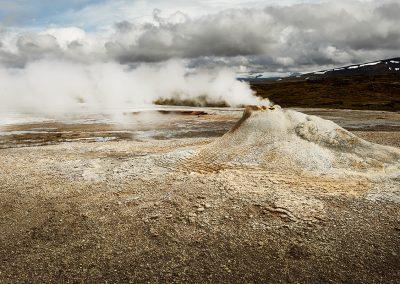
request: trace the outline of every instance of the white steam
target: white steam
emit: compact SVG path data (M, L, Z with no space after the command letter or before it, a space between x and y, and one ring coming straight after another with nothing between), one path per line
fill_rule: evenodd
M268 104L268 100L261 102L253 93L248 84L237 80L234 72L225 69L196 71L195 73L188 73L186 68L182 61L174 60L161 64L155 65L143 64L136 68L132 68L116 63L95 63L87 65L68 61L58 61L43 60L30 63L24 69L16 69L0 67L0 111L51 113L66 113L75 111L81 108L92 111L102 111L103 109L137 107L151 105L153 101L160 98L165 99L177 97L187 100L195 100L199 97L205 97L208 103L217 103L222 101L231 106L237 106L243 104Z

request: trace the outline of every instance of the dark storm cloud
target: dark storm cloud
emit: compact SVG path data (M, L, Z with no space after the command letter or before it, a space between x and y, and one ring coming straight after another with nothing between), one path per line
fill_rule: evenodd
M289 6L273 6L262 9L243 9L229 10L192 19L179 12L168 18L161 18L159 11L155 11L153 23L140 24L126 21L115 23L113 35L98 38L99 45L90 44L83 39L74 41L63 47L59 45L60 38L41 35L23 35L16 39L14 51L5 51L5 47L0 46L0 59L3 63L12 64L13 59L18 64L46 56L68 57L77 60L87 60L87 54L80 51L90 45L93 60L115 60L124 64L134 64L140 62L156 62L174 58L187 58L190 62L190 66L247 66L253 69L267 69L272 71L308 68L313 67L344 64L390 57L399 55L400 45L400 4L396 1L377 1L369 2L347 1L330 1L318 4L301 4Z
M140 60L147 61L151 61L176 57L194 58L202 56L224 56L228 57L240 55L250 55L263 53L268 43L273 44L275 36L271 33L260 32L260 28L268 24L268 19L263 17L263 13L250 10L233 10L211 15L194 20L186 18L184 22L172 23L167 19L163 21L159 19L156 24L148 24L139 27L133 24L128 25L126 22L118 24L116 39L107 43L106 48L111 56L116 58L123 62ZM134 36L139 33L133 42L126 42L118 40L121 38ZM262 16L253 23L248 19Z
M385 20L389 20L398 21L399 19L399 13L398 13L400 9L400 3L393 2L391 3L385 3L377 8L375 11L381 18Z
M250 64L256 58L260 64L278 69L296 66L342 64L396 55L400 48L400 6L397 2L384 1L380 3L347 1L333 1L320 4L303 4L285 7L268 7L263 10L247 9L225 11L217 14L205 16L194 20L186 18L184 22L172 23L165 19L154 24L148 24L140 27L130 23L120 23L114 40L109 41L106 46L109 55L123 63L139 61L157 61L173 57L202 58L203 64L207 58L214 63L213 58L228 57L235 61L236 56L248 56ZM130 36L135 39L131 41L118 40Z

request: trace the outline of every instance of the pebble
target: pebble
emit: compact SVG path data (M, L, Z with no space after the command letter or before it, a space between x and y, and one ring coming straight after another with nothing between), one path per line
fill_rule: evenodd
M159 234L155 229L151 228L150 227L150 232L151 236L155 237L159 236Z

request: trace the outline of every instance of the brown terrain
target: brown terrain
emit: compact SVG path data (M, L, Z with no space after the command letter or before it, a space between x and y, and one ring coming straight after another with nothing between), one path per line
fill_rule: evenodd
M400 111L400 75L395 73L390 74L365 76L366 75L354 76L320 77L313 78L306 80L284 79L281 81L273 81L267 80L250 82L252 89L260 96L264 98L268 98L275 103L285 107L298 107L319 108L342 109L377 110L396 111Z
M381 181L300 174L289 169L267 170L263 168L231 167L215 170L212 166L212 156L207 160L191 159L194 153L210 144L232 127L241 116L242 110L220 110L204 108L195 112L168 112L138 125L120 125L101 122L41 122L10 125L1 128L0 147L0 283L297 283L397 283L400 276L400 181ZM301 111L331 119L362 138L378 143L399 147L400 114L391 112L303 109Z

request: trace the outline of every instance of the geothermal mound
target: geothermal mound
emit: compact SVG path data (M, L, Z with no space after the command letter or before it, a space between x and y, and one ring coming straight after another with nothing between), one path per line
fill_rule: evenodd
M265 168L273 171L288 172L302 172L307 171L328 174L345 174L349 173L366 174L378 174L400 176L400 149L371 143L359 138L331 121L291 110L284 110L278 106L266 107L248 106L245 110L243 116L232 129L223 136L201 149L197 154L187 161L192 169L199 171L214 171L226 168L249 167Z

